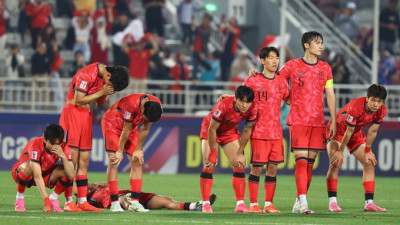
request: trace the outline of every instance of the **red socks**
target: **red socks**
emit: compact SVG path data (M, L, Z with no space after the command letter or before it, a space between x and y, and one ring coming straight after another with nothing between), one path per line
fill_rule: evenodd
M114 202L119 201L118 196L118 181L109 181L107 182L108 186L108 187L110 191L110 198L112 202Z
M307 174L307 191L308 191L312 178L312 172L315 160L315 159L308 158Z
M268 202L273 202L273 199L276 187L276 177L273 177L267 176L266 175L264 184L265 192L265 201Z
M190 210L190 204L192 203L188 202L181 202L180 205L180 210Z
M32 175L28 176L27 176L21 171L19 171L17 177L18 182L17 183L17 191L20 193L24 193L24 192L26 188L29 184L33 177Z
M306 195L307 193L307 189L308 177L307 172L308 162L307 158L301 157L300 157L296 159L295 178L298 194L298 195L302 195L302 194Z
M213 184L213 170L208 170L210 169L203 168L203 169L200 176L200 186L202 198L203 201L209 201L209 198Z
M67 179L69 178L64 177L60 177L62 178L58 179L55 187L54 192L59 195L70 187L72 187L72 182L74 181Z
M245 190L245 170L243 169L233 169L232 185L235 193L236 199L238 201L244 200Z
M258 198L259 182L260 177L252 174L250 174L248 178L248 187L249 191L250 203L256 203L258 202Z
M365 195L365 200L373 200L374 195L374 191L375 181L365 181L367 182L363 182L363 184Z
M131 200L134 201L139 201L140 197L141 190L142 186L142 179L130 179L131 195Z
M77 196L78 198L82 198L85 197L86 199L87 194L88 176L86 175L76 175L76 179L75 177L77 188ZM72 191L72 188L71 189Z
M337 189L338 179L333 179L327 178L326 181L327 189L328 193L328 197L337 197Z

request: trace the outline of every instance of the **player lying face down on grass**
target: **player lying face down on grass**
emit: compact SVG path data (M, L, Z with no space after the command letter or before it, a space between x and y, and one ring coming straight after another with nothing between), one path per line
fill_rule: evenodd
M203 203L203 212L212 212L209 200L209 197L213 183L213 175L214 169L217 163L217 152L218 144L221 146L230 163L233 167L233 173L232 184L235 192L237 203L235 212L248 212L249 210L244 203L245 185L245 160L244 149L251 135L252 129L257 113L257 107L253 104L254 96L254 92L250 87L244 86L239 86L235 92L235 96L227 97L219 102L204 119L202 123L200 137L202 144L202 149L204 166L200 178L200 185ZM241 135L238 131L237 124L246 119L246 122Z
M44 212L63 212L59 205L58 196L70 186L71 186L74 178L74 170L69 147L63 142L64 132L61 126L54 124L50 124L45 129L44 136L33 139L26 145L17 163L14 164L12 168L12 176L17 185L17 193L15 205L15 211L21 212L25 212L26 210L24 202L24 192L27 187L36 186L44 200ZM55 187L53 193L49 196L46 191L46 187L51 188ZM58 159L61 159L62 164L57 164Z
M123 152L127 153L131 167L129 184L130 183L131 190L132 210L140 212L148 212L139 202L141 194L142 182L142 165L144 162L143 145L149 133L152 123L157 122L161 117L162 113L162 109L160 100L154 96L149 94L138 93L125 96L112 105L109 110L105 113L101 122L103 135L104 140L108 157L107 180L110 193L111 202L112 200L110 211L115 212L124 211L120 206L118 199L118 168L120 163L123 159ZM141 125L139 131L138 130L138 125Z
M141 192L139 203L147 209L162 209L177 210L181 210L202 211L202 202L178 202L169 197L156 194L152 193ZM98 208L110 208L111 206L110 190L108 187L107 183L88 183L88 200L90 204ZM131 192L130 190L118 190L118 198L120 206L124 209L131 211L135 211L134 207L132 207ZM210 194L210 202L211 206L215 201L216 199L216 194Z
M344 106L336 115L336 121L337 132L335 137L330 140L327 146L330 163L326 179L329 202L328 211L341 212L342 210L337 203L337 187L339 171L344 159L343 153L346 146L350 153L356 157L363 167L363 184L365 196L365 201L364 210L369 211L384 212L387 210L374 204L373 200L374 196L375 178L375 167L377 163L375 156L372 151L371 146L377 135L379 127L387 113L387 109L384 104L387 94L385 87L378 84L373 84L368 89L367 96L354 99ZM370 124L367 135L361 129ZM332 121L328 121L328 128L332 125Z

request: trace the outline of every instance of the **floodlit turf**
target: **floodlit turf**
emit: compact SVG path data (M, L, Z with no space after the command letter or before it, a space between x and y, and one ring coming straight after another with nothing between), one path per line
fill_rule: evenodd
M0 175L0 224L19 224L30 225L39 224L43 225L50 224L85 224L89 225L114 224L339 224L343 225L350 224L399 224L400 218L400 178L377 178L375 197L375 203L382 207L386 207L388 212L384 213L363 212L364 197L361 177L344 177L339 179L339 205L343 208L344 213L331 213L327 211L327 195L324 177L314 177L309 192L308 198L310 207L316 214L308 215L291 214L291 210L295 199L295 185L293 176L279 176L277 182L278 183L275 198L275 205L283 213L279 215L249 213L245 214L234 214L235 199L231 183L231 175L214 175L214 186L212 192L217 194L217 201L213 206L214 214L205 214L198 212L162 210L153 210L148 213L134 213L130 212L116 213L111 213L107 210L103 213L54 213L48 214L42 213L43 201L36 187L28 188L25 194L25 201L27 212L23 213L14 212L14 205L16 190L16 185L12 179L11 172L2 171ZM178 201L200 201L199 174L167 175L159 175L145 174L143 184L143 191L153 192L171 197ZM106 178L105 173L89 173L89 182L104 182ZM128 174L120 174L119 189L128 189ZM259 204L263 207L264 189L260 183ZM64 201L61 195L60 200L62 207ZM244 201L248 204L248 193Z

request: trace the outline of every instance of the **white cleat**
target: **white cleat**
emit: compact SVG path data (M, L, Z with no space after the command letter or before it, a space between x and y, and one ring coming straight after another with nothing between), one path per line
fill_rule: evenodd
M301 204L300 202L300 212L298 213L305 214L312 214L315 212L311 210L310 210L307 203L303 204L305 203Z
M301 213L300 208L301 207L300 203L298 199L296 199L295 203L292 210L292 213Z
M150 210L144 208L143 205L142 206L139 202L135 201L132 201L130 205L129 206L128 210L130 211L141 212L149 212Z
M124 211L120 205L118 200L117 202L112 202L110 208L110 212L124 212Z

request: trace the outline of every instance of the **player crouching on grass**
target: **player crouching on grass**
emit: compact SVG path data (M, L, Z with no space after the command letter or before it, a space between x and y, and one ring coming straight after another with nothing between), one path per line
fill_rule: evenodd
M149 193L141 192L139 202L143 206L148 209L160 209L179 210L202 211L202 202L178 202L169 197L158 195L154 193ZM106 183L98 183L94 184L90 183L88 185L88 203L98 208L110 208L111 204L110 191ZM127 210L133 210L132 207L128 207L132 204L130 190L119 190L118 193L119 204L123 208ZM216 198L216 194L210 194L210 203L211 205L215 202Z
M64 132L62 127L56 124L50 124L45 129L44 136L34 139L26 145L17 163L14 164L12 168L12 176L17 185L17 193L15 205L15 211L21 212L25 212L26 210L24 202L24 192L27 186L29 188L33 185L37 187L44 200L44 212L63 212L59 205L58 196L72 184L74 177L74 170L69 147L63 142ZM45 187L52 188L56 186L53 192L49 197ZM60 158L62 162L62 165L57 165L56 163Z
M251 135L253 125L257 115L257 107L253 104L254 96L254 92L250 87L244 86L239 86L235 92L235 96L226 97L218 103L204 119L202 123L200 137L202 146L203 160L204 166L200 176L200 186L203 203L202 212L210 213L213 212L211 206L209 197L213 183L213 175L214 169L217 163L217 152L218 144L221 146L230 163L233 167L233 172L232 185L236 196L237 204L234 212L248 212L251 210L244 204L245 186L246 188L245 175L245 160L244 149ZM236 125L246 118L246 123L241 136Z
M373 199L374 195L375 177L375 172L374 168L377 163L376 159L371 149L372 144L377 134L379 127L387 113L384 103L387 93L386 89L382 85L374 84L368 88L367 97L362 97L354 99L344 106L336 115L337 121L337 132L335 137L329 141L327 146L330 163L326 179L329 202L328 211L341 212L342 210L337 203L337 187L339 170L343 162L343 151L346 146L350 153L354 155L363 166L363 185L365 193L365 202L364 211L386 212L386 208L381 208L374 204ZM368 124L372 124L368 130L367 137L361 129ZM331 125L331 120L328 124L328 130Z

